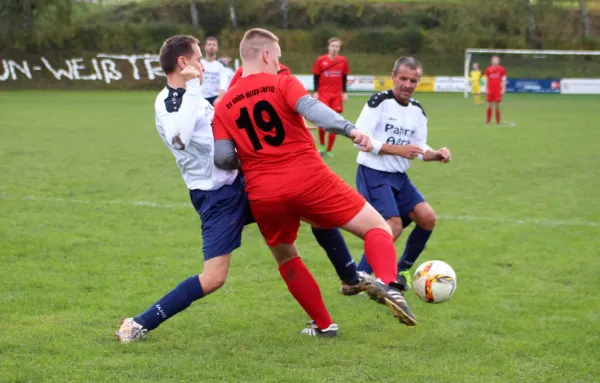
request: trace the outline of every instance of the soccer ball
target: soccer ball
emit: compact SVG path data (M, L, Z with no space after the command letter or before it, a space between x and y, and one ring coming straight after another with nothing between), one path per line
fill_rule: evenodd
M413 279L413 287L417 296L427 303L441 303L449 300L452 296L456 289L456 274L450 265L442 261L435 260L426 262L420 265L415 272Z

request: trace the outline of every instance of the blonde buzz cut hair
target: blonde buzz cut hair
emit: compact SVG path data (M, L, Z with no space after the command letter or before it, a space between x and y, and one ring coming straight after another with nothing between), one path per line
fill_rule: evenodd
M268 44L277 43L279 42L279 38L274 34L266 29L258 28L254 28L245 32L244 36L240 44L240 57L247 59L257 59Z

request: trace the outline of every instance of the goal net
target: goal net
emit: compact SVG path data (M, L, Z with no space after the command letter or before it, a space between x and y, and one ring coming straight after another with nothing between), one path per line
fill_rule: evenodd
M465 88L464 96L467 98L470 91L469 76L473 63L478 63L482 74L490 63L492 56L497 55L501 58L501 63L506 69L508 79L534 79L559 80L563 78L600 78L600 51L541 50L479 49L466 49L465 54L464 72Z

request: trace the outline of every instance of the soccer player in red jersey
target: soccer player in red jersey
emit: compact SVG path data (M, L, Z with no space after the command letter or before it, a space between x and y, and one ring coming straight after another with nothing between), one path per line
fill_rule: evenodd
M505 92L506 88L506 72L504 67L500 65L500 60L499 56L493 56L491 60L491 65L486 68L484 75L487 79L487 98L488 106L486 119L486 123L491 122L492 112L492 106L495 106L495 115L497 124L500 124L500 103L502 100L502 96Z
M347 59L339 54L341 47L341 40L334 37L328 40L328 55L323 55L318 57L313 67L314 81L314 97L338 113L343 112L343 102L347 101L348 97L347 90L347 76L349 73L349 68ZM325 150L325 136L326 132L323 128L319 128L319 137L320 143L319 152L329 157L333 157L332 150L336 135L329 132L327 148Z
M362 196L343 181L324 164L316 151L313 139L306 127L302 116L330 132L346 135L365 151L372 150L371 139L356 129L353 124L310 96L302 84L293 76L277 76L281 52L277 36L263 29L252 29L247 31L240 45L240 54L243 64L243 74L236 84L228 90L222 102L217 105L213 122L213 131L215 142L215 162L237 164L239 160L245 176L250 206L259 228L279 266L280 272L292 294L314 322L301 333L313 336L335 336L339 327L333 322L325 306L318 285L300 258L295 243L301 220L324 229L340 227L364 239L366 256L378 280L367 287L367 291L372 298L388 306L399 320L408 325L415 325L416 321L396 283L396 253L390 229L381 216Z

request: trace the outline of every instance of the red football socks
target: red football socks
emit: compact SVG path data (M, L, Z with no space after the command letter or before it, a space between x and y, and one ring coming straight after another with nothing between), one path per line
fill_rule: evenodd
M332 133L329 133L328 136L328 141L327 150L329 153L332 149L336 138L336 134Z
M319 139L320 145L325 145L325 141L326 131L322 128L319 127Z
M279 266L279 270L282 277L286 283L290 292L302 307L309 317L315 321L318 328L325 329L330 326L333 322L324 303L318 284L299 256L294 258Z
M489 123L491 119L492 115L492 108L490 107L488 107L487 111L487 115L486 122Z
M498 109L497 108L495 112L496 118L496 122L499 123L500 123L500 110Z
M386 285L396 280L397 274L397 256L392 236L387 232L380 228L376 228L367 232L364 239L364 250L367 261L373 270L376 277L380 279Z

